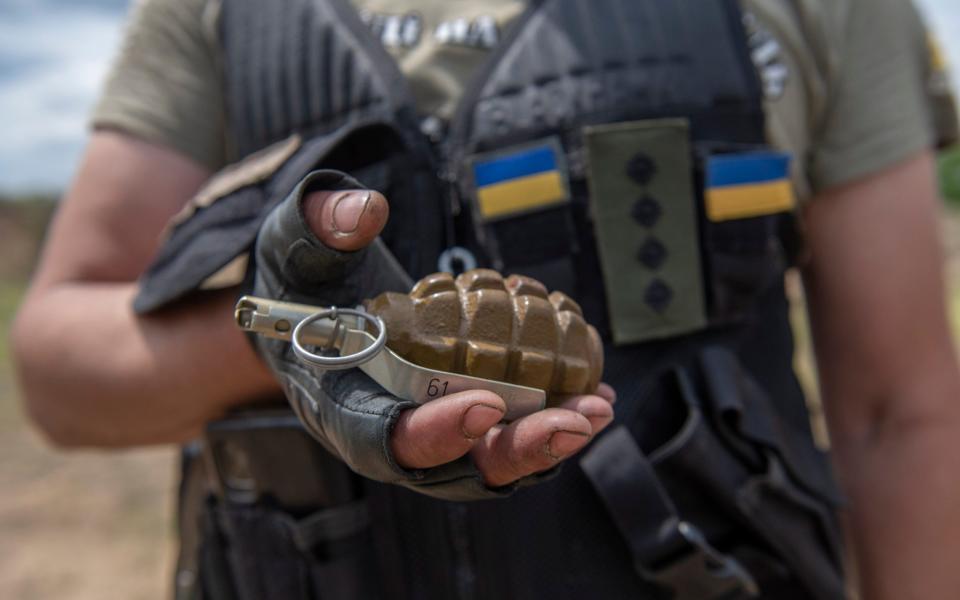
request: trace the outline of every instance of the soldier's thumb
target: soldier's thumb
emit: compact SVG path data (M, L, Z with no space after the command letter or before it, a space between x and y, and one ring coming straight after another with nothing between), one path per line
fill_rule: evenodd
M255 292L273 297L282 296L300 301L310 300L345 306L383 290L409 289L409 279L377 236L385 224L389 211L386 200L381 194L366 189L356 180L338 171L320 170L308 174L285 199L276 206L261 227L257 240Z
M303 197L301 208L307 225L320 242L329 247L342 251L354 251L367 246L373 241L386 224L389 214L389 208L385 197L378 192L371 190L352 190L334 191L325 190L310 192Z

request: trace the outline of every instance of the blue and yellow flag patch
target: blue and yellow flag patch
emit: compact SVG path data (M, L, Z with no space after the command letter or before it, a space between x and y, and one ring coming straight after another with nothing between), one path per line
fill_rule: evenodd
M720 155L710 157L707 162L705 201L708 218L713 222L753 217L791 211L796 203L793 187L789 177L790 155L785 153L767 152Z
M569 196L563 159L557 144L552 139L533 146L527 146L521 149L510 149L496 154L474 157L472 167L479 214L485 220L493 220L511 215L549 207L566 201Z

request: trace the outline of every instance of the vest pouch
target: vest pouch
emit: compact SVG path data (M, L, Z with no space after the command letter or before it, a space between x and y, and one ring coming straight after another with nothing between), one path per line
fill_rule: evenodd
M771 549L791 570L812 598L823 600L844 597L841 536L836 511L842 503L824 454L814 447L808 432L799 431L777 415L769 396L741 365L732 351L713 345L700 352L699 363L704 412L710 421L710 427L727 452L748 470L748 474L733 491L733 508L758 538Z
M208 425L203 440L203 465L207 480L204 489L210 494L198 524L203 534L196 554L203 599L228 600L355 598L377 597L374 585L364 574L373 559L369 512L361 482L346 466L308 435L288 408L257 407L241 411Z
M640 576L673 590L675 600L700 600L759 597L763 598L833 600L844 597L837 524L831 512L836 505L823 499L831 490L810 491L808 482L799 482L794 473L804 470L792 464L791 441L782 439L776 423L760 444L749 428L739 427L730 406L755 404L736 398L742 391L709 384L706 369L697 361L688 366L669 368L656 377L643 393L644 413L628 420L629 435L620 427L596 442L580 463L629 548ZM715 346L712 351L736 357ZM753 419L741 411L742 422ZM714 396L719 389L725 396Z
M784 221L790 217L782 215L773 215L720 223L708 223L705 228L704 241L706 284L711 321L715 323L742 322L749 319L756 302L772 285L781 285L787 262L779 237Z
M368 576L375 561L366 502L358 502L319 510L299 519L269 504L239 505L219 501L211 505L200 557L201 588L205 599L218 600L362 600L380 597L376 579Z
M702 245L705 285L709 317L712 323L742 322L749 319L757 300L773 285L782 285L782 274L792 262L792 254L796 241L793 191L787 174L789 159L783 155L769 152L765 146L712 144L697 145L696 175L701 196Z
M459 193L468 203L472 231L462 240L471 246L480 261L499 271L526 275L544 283L550 289L576 296L578 285L573 257L579 252L569 172L565 151L558 136L552 136L522 144L507 146L495 150L467 156L459 183Z

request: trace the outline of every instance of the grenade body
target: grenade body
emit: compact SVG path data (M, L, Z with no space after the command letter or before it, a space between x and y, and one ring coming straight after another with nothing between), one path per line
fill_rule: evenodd
M538 388L546 391L548 405L555 404L566 395L595 392L603 369L603 348L597 331L584 321L580 307L564 293L549 293L541 283L528 277L514 275L504 279L496 270L474 269L455 278L445 273L432 274L419 281L409 294L385 293L365 302L366 309L384 320L388 333L387 345L400 356L416 364L436 369Z

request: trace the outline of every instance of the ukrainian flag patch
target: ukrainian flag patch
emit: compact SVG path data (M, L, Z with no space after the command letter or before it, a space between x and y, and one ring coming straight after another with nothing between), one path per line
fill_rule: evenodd
M758 152L754 153L717 155L707 159L705 200L708 219L715 222L760 216L790 211L796 206L796 200L792 184L789 177L790 154L775 152Z
M472 172L476 195L478 211L483 220L494 220L520 213L530 212L566 202L569 198L565 164L558 140L553 138L530 145L472 157Z

